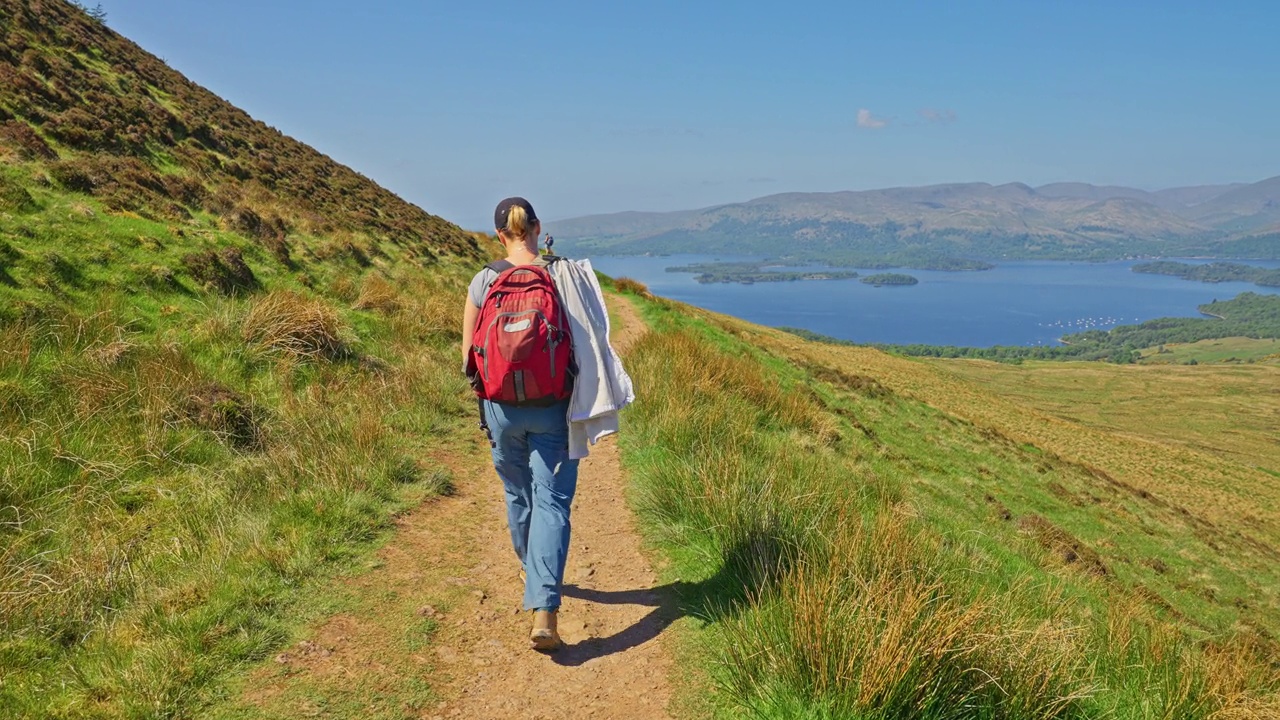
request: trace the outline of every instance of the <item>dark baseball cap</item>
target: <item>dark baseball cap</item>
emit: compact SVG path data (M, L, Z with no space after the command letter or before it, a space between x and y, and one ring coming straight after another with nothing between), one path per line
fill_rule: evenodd
M538 219L531 204L525 199L521 197L511 197L503 200L498 204L495 210L495 229L505 231L510 210L513 207L518 206L524 209L530 223L537 222Z

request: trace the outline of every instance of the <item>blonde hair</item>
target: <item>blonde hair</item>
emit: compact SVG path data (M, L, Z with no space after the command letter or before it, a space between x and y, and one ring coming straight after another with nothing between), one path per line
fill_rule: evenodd
M531 237L535 237L533 224L529 220L526 210L518 204L513 204L508 213L505 228L498 233L506 239L514 239L527 240Z

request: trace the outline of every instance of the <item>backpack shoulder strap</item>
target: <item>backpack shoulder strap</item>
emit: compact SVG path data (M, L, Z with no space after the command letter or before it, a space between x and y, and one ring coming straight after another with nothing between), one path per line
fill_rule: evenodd
M531 266L538 268L548 273L548 276L554 285L554 277L550 275L550 268L552 264L565 258L553 255L540 256ZM500 275L507 270L516 267L516 265L505 259L489 263L484 267L492 271L497 275ZM488 283L490 289L496 282L498 278L496 277Z
M486 294L496 282L501 274L505 271L514 267L514 264L504 259L485 264L485 269L491 270L495 275L486 285Z

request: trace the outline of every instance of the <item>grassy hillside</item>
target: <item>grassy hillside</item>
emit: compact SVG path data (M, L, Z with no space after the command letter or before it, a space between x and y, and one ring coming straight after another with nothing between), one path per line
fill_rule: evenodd
M687 610L709 622L688 634L687 661L710 667L711 713L735 716L860 718L1093 717L1149 718L1274 717L1280 712L1278 663L1277 484L1259 456L1243 462L1051 417L923 363L864 349L825 345L659 300L647 308L655 328L631 361L639 386L665 389L640 398L623 438L640 508L654 540L670 555ZM1218 429L1235 429L1230 412L1210 407ZM1152 403L1152 426L1167 416ZM1268 387L1269 378L1256 377L1255 392Z
M264 289L230 297L197 290L131 292L129 279L61 250L67 268L83 269L74 283L21 265L12 273L19 288L0 288L5 307L21 311L0 327L0 623L0 704L15 717L164 717L185 715L229 671L270 654L286 637L291 616L305 611L311 585L354 560L391 526L394 514L450 487L449 455L469 426L472 409L457 370L455 304L465 285L457 274L429 273L406 263L380 262L366 270L335 264L308 268L318 278L313 289L249 256L246 263ZM26 245L24 255L47 256L50 247ZM111 222L86 227L110 239Z
M0 0L0 348L0 715L6 717L186 717L228 673L271 652L285 638L292 615L308 612L316 583L353 562L392 526L394 514L450 487L449 459L474 410L458 372L456 312L467 279L484 254L484 241L414 207L343 166L249 118L66 3Z
M1257 362L1280 364L1280 339L1258 339L1243 337L1229 337L1219 339L1203 340L1191 343L1170 343L1144 349L1139 362L1146 364L1180 364Z
M1280 364L1116 366L1112 364L1037 362L1015 366L976 360L934 361L941 373L959 375L985 391L1024 407L1109 432L1127 434L1165 444L1175 445L1280 476L1280 451L1275 441L1280 435L1280 385ZM1206 341L1226 344L1220 353L1238 353L1242 338L1236 342ZM1269 348L1273 353L1280 352L1278 341L1248 341Z
M295 621L327 601L325 579L354 565L393 527L395 514L448 490L455 451L473 448L472 406L458 370L456 315L464 285L489 246L227 106L65 2L0 0L0 456L0 715L27 718L185 717L198 713L232 674L275 653ZM865 348L826 346L660 300L640 299L653 328L629 361L642 398L625 419L624 452L651 538L668 552L683 606L706 623L687 632L689 665L711 668L707 712L727 717L932 718L1157 718L1276 717L1280 522L1270 400L1234 405L1214 397L1255 398L1274 391L1273 375L1171 375L1158 384L1128 386L1143 410L1056 417L1061 403L1111 401L1106 387L1076 391L1043 377L1001 378L976 365L973 377ZM376 689L391 712L423 713L425 679L406 675L401 686ZM1207 451L1190 440L1205 427L1232 438ZM1014 398L981 386L1007 380L1033 388ZM1190 407L1204 418L1179 423Z
M248 237L287 260L297 237L327 236L355 248L370 237L397 246L400 252L424 257L477 252L475 239L455 226L430 215L333 160L263 124L195 84L64 0L0 0L0 144L7 162L35 163L38 184L93 195L107 211L132 213L174 226L200 218L216 218L219 226ZM0 180L0 210L18 212L32 203L23 186Z

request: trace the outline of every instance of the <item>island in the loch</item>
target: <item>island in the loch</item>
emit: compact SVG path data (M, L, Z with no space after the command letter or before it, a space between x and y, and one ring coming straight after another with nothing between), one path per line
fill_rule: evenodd
M1134 265L1131 271L1135 272L1175 276L1183 279L1214 283L1223 282L1252 282L1260 286L1280 287L1280 269L1271 269L1229 262L1215 262L1204 264L1192 264L1170 261L1156 261Z
M878 287L887 285L896 286L906 286L918 284L918 279L910 275L899 273L879 273L859 278L862 283L870 284Z
M851 271L823 270L819 271L797 271L773 270L762 263L711 262L667 267L666 272L694 273L696 281L703 284L720 283L730 283L753 284L757 282L774 282L808 280L835 280L857 278L859 273Z

